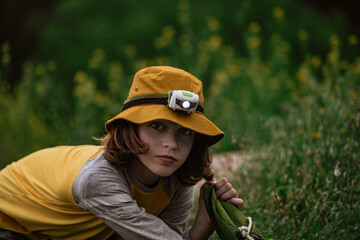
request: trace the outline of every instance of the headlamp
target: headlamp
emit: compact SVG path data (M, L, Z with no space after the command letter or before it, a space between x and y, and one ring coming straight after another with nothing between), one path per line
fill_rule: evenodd
M188 113L195 112L199 103L199 96L196 94L188 91L182 90L174 90L168 92L168 107L175 111L177 110L184 111Z

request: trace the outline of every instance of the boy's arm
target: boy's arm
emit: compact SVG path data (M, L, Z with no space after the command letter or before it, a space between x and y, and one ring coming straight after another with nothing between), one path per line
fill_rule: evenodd
M167 225L185 238L188 238L188 228L187 230L188 223L194 203L194 196L193 187L184 187L182 186L177 188L174 194L171 198L170 204L161 212L159 216Z
M134 199L133 200L127 186L121 184L121 179L116 179L116 176L110 176L111 173L102 174L99 177L97 172L88 175L87 179L83 179L83 184L74 188L74 196L78 206L91 212L104 222L108 226L124 239L183 239L180 235L169 227L159 218L153 215L146 213L144 209L139 207Z

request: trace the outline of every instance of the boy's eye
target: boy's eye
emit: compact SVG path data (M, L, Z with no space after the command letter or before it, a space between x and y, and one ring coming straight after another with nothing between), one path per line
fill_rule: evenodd
M185 128L182 129L182 134L186 136L190 136L194 134L194 132L192 130Z
M150 122L150 126L155 129L157 130L161 130L165 128L164 127L162 123L156 121L151 123Z

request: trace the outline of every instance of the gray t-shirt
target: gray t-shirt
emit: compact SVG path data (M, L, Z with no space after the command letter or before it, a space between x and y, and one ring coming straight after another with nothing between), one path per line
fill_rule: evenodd
M73 194L78 206L86 210L90 211L116 232L119 238L128 239L188 239L188 229L186 229L187 224L193 205L194 198L193 193L193 188L182 186L175 176L160 179L159 183L168 197L170 198L170 202L162 212L157 216L147 213L144 208L139 207L135 199L132 198L130 187L132 185L146 193L151 193L158 187L150 188L140 183L126 166L121 167L115 166L106 160L102 152L95 158L91 159L85 163L78 175L73 185Z

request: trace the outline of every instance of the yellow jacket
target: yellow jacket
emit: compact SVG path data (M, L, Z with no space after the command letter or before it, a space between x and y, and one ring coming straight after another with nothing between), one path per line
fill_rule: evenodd
M91 236L96 236L97 239L103 239L112 234L112 230L107 227L95 216L89 212L78 207L73 197L72 190L72 185L78 173L86 161L98 155L103 150L98 146L87 146L69 147L63 146L43 150L33 153L18 161L11 164L1 171L0 178L0 228L2 228L24 234L29 234L39 232L44 235L59 237L66 239L66 236L78 235L78 239L87 239ZM84 232L83 235L76 233L80 229L89 229L88 225L93 225L93 230ZM67 228L68 233L64 233L63 225L69 225L70 223L74 228Z
M157 187L148 189L140 184L126 168L117 168L108 163L101 153L103 150L101 146L61 146L52 148L41 150L27 156L20 160L9 165L0 172L0 228L5 229L23 234L34 239L108 239L115 231L121 236L127 238L139 238L144 239L145 237L163 239L182 239L181 235L186 236L185 228L193 203L192 188L180 186L179 182L173 177L161 180ZM109 189L99 184L93 172L102 174L111 185ZM88 188L93 191L93 186L100 188L95 191L96 197L92 196ZM114 201L111 205L106 200L110 197ZM94 201L100 201L100 205L94 205ZM125 195L124 199L117 197ZM73 190L77 189L75 196ZM101 205L104 200L106 205ZM115 192L111 187L115 186Z

